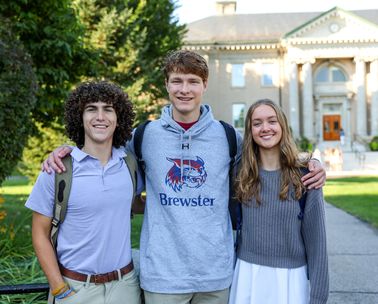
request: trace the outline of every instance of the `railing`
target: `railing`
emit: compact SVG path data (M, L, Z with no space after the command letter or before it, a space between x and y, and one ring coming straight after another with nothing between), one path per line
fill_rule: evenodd
M49 285L46 283L36 283L34 284L30 284L10 285L6 285L0 286L0 295L11 294L20 294L39 293L45 293L45 298L47 299L49 289Z

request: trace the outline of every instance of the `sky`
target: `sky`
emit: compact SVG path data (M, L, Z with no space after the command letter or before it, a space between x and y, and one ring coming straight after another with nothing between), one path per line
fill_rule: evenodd
M263 13L290 12L308 12L315 11L324 12L336 6L346 10L378 9L378 0L238 0L236 13L240 14ZM189 23L216 14L215 5L216 0L177 0L177 5L180 7L175 11L180 23L181 24Z

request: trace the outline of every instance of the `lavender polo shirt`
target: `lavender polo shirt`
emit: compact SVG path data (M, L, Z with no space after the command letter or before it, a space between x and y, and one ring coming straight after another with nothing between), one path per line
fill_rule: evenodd
M104 273L120 268L128 264L131 260L130 223L130 213L133 190L132 181L126 164L123 159L125 153L123 149L113 149L111 160L103 167L99 160L94 158L75 147L71 153L73 160L73 173L72 186L68 204L67 214L58 234L57 251L60 263L68 269L87 274ZM54 174L49 174L42 172L39 176L33 189L25 205L30 209L48 217L52 217L54 200Z

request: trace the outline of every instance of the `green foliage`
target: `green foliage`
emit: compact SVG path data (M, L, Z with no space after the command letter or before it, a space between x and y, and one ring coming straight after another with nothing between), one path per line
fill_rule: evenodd
M0 19L9 21L12 26L14 37L19 39L32 59L39 87L37 94L37 105L32 113L35 120L48 124L56 118L62 117L62 104L73 84L79 81L82 75L89 75L94 74L90 71L93 54L89 49L85 49L82 41L83 29L79 23L69 0L62 0L58 1L52 0L38 1L26 0L0 1Z
M40 172L41 168L41 164L47 157L50 152L55 148L65 143L69 143L69 139L64 135L64 129L56 123L51 124L51 126L47 127L43 127L41 123L36 124L38 131L36 134L30 137L25 148L23 152L22 161L19 165L18 169L23 175L28 177L30 182L34 183Z
M378 136L377 136L373 137L373 138L369 144L371 151L378 151Z
M32 129L32 123L30 115L30 111L34 108L36 101L35 97L36 87L36 77L32 70L30 57L26 54L22 46L18 40L14 38L7 23L3 22L0 28L0 127L1 131L0 144L1 153L0 156L0 183L4 180L7 175L11 173L13 168L21 157L22 150Z
M302 152L312 152L313 150L313 145L308 138L304 137L302 137L298 139L297 138L296 142L298 149Z
M168 51L180 48L182 37L184 33L184 26L179 26L176 20L172 19L172 14L175 8L175 2L168 0L143 0L139 1L133 0L94 1L90 0L75 0L74 5L80 20L86 29L84 41L86 47L96 49L100 59L96 68L102 77L116 82L123 86L134 102L137 114L136 123L145 120L149 115L158 113L162 102L159 98L165 96L164 78L161 69L162 62Z

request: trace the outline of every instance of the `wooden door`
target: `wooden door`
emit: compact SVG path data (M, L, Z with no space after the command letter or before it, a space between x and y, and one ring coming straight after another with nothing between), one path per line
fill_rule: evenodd
M340 140L340 136L341 120L341 115L324 115L323 118L323 140L328 141L336 140Z

